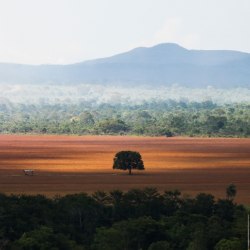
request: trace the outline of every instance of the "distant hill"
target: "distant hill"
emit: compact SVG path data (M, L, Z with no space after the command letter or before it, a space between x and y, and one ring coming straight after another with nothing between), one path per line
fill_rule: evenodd
M167 43L148 48L142 47L134 49L125 53L119 54L111 57L87 61L79 63L67 65L42 65L36 66L30 65L12 64L0 63L0 83L11 83L20 84L24 83L35 84L51 83L52 84L74 84L85 83L109 85L109 84L128 85L140 85L140 84L168 86L176 83L186 87L205 87L209 85L222 88L243 87L250 87L250 54L236 51L218 50L188 50L176 44Z

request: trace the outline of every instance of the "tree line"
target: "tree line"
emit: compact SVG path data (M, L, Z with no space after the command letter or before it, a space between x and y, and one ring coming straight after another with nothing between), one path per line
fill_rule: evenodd
M161 136L173 136L177 135L192 136L250 137L250 104L237 104L219 105L208 101L201 103L190 103L171 101L155 101L137 105L133 104L129 105L123 105L119 104L115 105L105 104L96 105L86 102L78 104L14 104L10 103L0 104L0 133L24 133L47 134L101 135L138 135Z
M208 250L238 250L247 248L247 211L244 206L236 204L233 199L236 192L235 186L231 185L228 188L224 199L217 199L211 194L200 193L194 197L183 195L177 190L161 192L151 186L143 189L132 189L126 192L115 190L108 192L98 191L90 195L84 193L48 198L42 195L29 196L25 195L10 195L0 194L0 249L15 249L34 250L38 249L49 250L53 249L68 250L72 249L95 250Z

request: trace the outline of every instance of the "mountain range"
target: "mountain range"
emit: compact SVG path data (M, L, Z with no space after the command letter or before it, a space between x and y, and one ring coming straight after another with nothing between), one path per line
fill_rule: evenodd
M187 87L201 87L212 86L221 88L245 87L250 88L250 54L238 51L222 50L188 50L176 44L170 43L164 43L149 48L143 47L139 47L127 52L110 57L86 61L78 63L66 65L30 65L6 63L0 63L0 83L17 84L61 84L72 85L81 83L109 85L117 84L123 86L145 85L156 86L169 86L176 84Z

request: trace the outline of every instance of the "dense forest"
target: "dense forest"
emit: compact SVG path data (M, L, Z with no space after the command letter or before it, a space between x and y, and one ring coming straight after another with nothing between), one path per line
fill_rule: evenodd
M85 102L77 104L69 104L65 103L57 104L14 104L9 102L0 104L0 133L25 133L48 134L72 134L81 135L96 134L101 135L105 134L112 135L139 135L162 136L174 136L178 135L193 136L212 136L235 137L250 137L250 104L227 104L221 105L215 104L209 101L201 103L187 102L179 102L171 101L156 101L146 102L140 105L104 104L94 105L90 102Z
M50 198L40 195L33 196L21 195L10 195L0 194L0 249L15 249L34 250L38 249L49 250L53 249L68 250L72 249L97 250L198 250L239 250L247 248L247 210L241 205L236 204L233 199L235 192L228 192L226 198L217 200L210 194L201 193L192 198L177 191L167 191L160 193L154 188L148 187L144 189L132 189L126 192L115 190L108 193L102 191L98 191L90 195L83 193Z

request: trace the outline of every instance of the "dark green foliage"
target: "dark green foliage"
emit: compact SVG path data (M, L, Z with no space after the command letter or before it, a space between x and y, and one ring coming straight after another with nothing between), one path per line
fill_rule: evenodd
M181 194L180 191L176 190L172 191L165 191L163 195L163 199L164 205L163 210L164 208L164 214L168 216L170 216L172 215L181 207L182 201L180 197Z
M234 202L233 204L232 200L225 200L219 199L217 203L216 205L215 203L215 214L220 218L224 220L231 221L233 220L234 212Z
M165 238L165 235L163 227L161 223L156 221L149 217L142 217L137 219L130 219L126 221L122 221L114 224L112 227L108 229L104 228L100 228L97 232L94 243L94 249L105 249L114 250L127 249L132 250L143 249L147 250L151 243Z
M235 185L234 184L230 184L226 189L226 193L227 199L232 199L236 196L237 190Z
M170 244L166 241L158 241L153 243L152 243L148 249L149 250L173 250L173 248L171 248Z
M50 199L43 196L9 195L0 194L0 249L25 250L50 249L109 250L165 250L181 250L185 249L192 250L225 250L236 250L246 249L247 221L247 212L245 208L229 199L215 200L212 195L202 193L193 198L184 198L179 191L166 191L160 194L153 186L142 189L132 189L127 192L116 190L110 192L98 191L91 195L81 194L67 195Z
M105 104L97 105L92 103L84 102L80 104L28 104L30 105L20 104L0 105L0 133L22 133L55 134L76 134L80 135L93 134L130 135L139 135L162 136L170 137L176 135L230 137L250 137L250 104L225 104L220 106L211 102L195 103L189 103L170 101L147 102L139 105L132 104L128 105L116 104L118 105Z
M212 195L202 193L196 196L194 207L195 213L200 214L207 216L211 216L212 215L214 211L214 207L215 203L214 198Z
M144 170L144 164L141 156L140 153L133 151L121 151L117 153L116 152L113 163L113 169L129 170L129 174L131 175L132 169L143 170Z
M27 233L24 233L18 240L14 242L13 247L15 249L34 250L38 249L37 250L41 249L46 250L56 249L61 250L71 250L84 249L79 246L77 246L76 242L72 241L73 240L68 239L68 237L62 234L56 234L53 230L53 229L43 226L39 228L34 230Z
M99 122L96 128L97 133L100 134L118 134L127 132L129 129L128 125L126 125L124 121L117 119L119 120L113 119L107 119L103 121L101 121Z
M240 250L245 248L242 246L242 242L238 239L236 238L232 238L234 239L223 239L218 242L215 247L215 250Z

